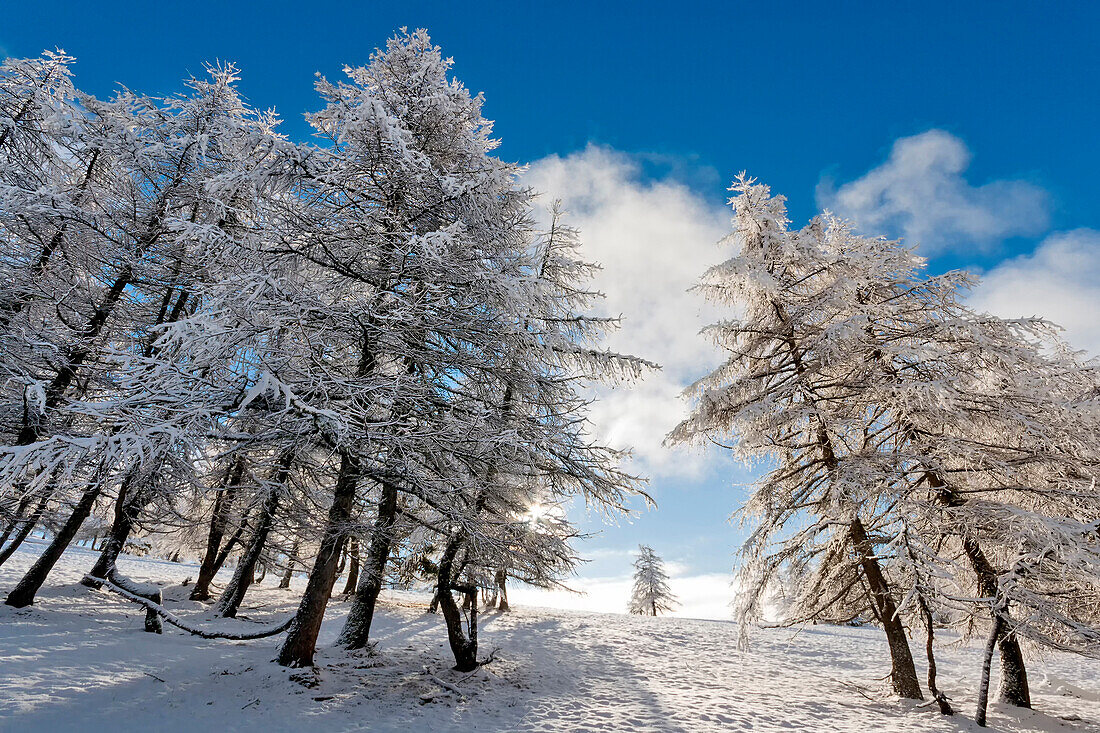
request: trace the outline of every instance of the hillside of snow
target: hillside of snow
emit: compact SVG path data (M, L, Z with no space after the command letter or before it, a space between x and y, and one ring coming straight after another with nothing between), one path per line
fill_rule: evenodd
M888 660L882 635L876 628L809 627L802 630L760 630L749 651L737 650L737 625L729 622L574 612L519 606L512 613L482 615L481 654L494 660L473 674L454 673L441 617L425 613L426 598L408 592L387 595L375 624L376 651L353 655L331 648L348 605L334 598L323 630L317 670L289 670L272 663L279 637L249 642L206 641L169 626L161 636L143 632L142 610L110 593L81 587L77 582L95 556L76 547L68 552L32 607L20 610L0 605L0 731L295 731L692 731L981 731L971 721L980 661L979 643L946 645L939 650L940 683L962 714L943 718L933 706L899 702L885 688ZM1032 660L1030 670L1035 712L991 705L989 731L1100 731L1100 662L1061 655ZM216 627L245 628L284 619L297 605L297 593L276 589L273 576L249 592L239 621L212 621L204 604L188 601L181 583L197 572L193 565L123 556L119 569L136 580L164 584L166 605L182 617ZM30 541L0 571L0 590L7 592L41 547ZM914 640L914 653L922 656L923 644Z

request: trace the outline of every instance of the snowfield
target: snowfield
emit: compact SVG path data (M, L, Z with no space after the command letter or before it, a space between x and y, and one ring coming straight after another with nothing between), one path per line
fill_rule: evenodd
M776 730L881 731L982 731L971 723L981 644L940 649L940 684L963 714L945 719L931 706L899 702L887 692L888 658L881 630L816 626L800 630L760 630L749 652L736 650L737 626L730 622L571 612L522 606L507 614L492 612L482 615L481 657L493 652L493 661L473 674L454 673L441 617L425 614L426 598L410 592L385 595L375 625L376 652L351 655L331 648L349 604L334 598L322 634L317 670L289 670L272 663L280 637L248 642L206 641L167 626L161 637L142 631L144 611L106 591L93 591L77 584L96 554L76 547L68 552L32 607L20 610L0 605L0 731L347 731L771 731ZM1100 731L1100 662L1050 654L1030 665L1035 712L991 705L989 731ZM272 576L249 592L239 620L210 620L203 604L189 601L180 583L197 572L194 565L123 556L118 568L135 579L165 584L166 605L181 616L214 627L243 628L282 620L297 607L297 593L277 590ZM0 571L0 589L8 590L41 548L29 541ZM913 654L922 656L923 645L916 641Z

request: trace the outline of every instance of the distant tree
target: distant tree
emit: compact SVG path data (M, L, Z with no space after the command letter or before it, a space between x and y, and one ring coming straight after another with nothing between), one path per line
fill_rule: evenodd
M664 569L663 561L648 545L639 545L639 555L634 564L634 585L629 607L630 614L656 616L662 612L670 612L680 605L678 601L668 585L668 576Z

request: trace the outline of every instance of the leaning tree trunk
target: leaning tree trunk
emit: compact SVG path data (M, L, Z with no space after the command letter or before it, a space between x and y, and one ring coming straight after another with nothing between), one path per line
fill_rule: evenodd
M941 713L945 715L953 715L954 713L946 695L937 686L937 667L934 654L934 619L930 608L924 596L920 594L918 601L921 612L926 628L926 641L925 645L927 662L927 679L928 689L937 703Z
M31 533L43 515L53 492L48 490L42 497L38 504L29 516L21 520L22 523L18 531L7 546L0 550L0 566L2 566L21 545ZM10 531L5 533L5 541Z
M300 549L300 543L297 539L294 543L291 551L287 558L286 568L278 586L279 589L288 589L290 585L293 576L294 568Z
M21 608L32 604L36 594L45 581L48 575L69 545L90 513L105 484L105 479L96 479L84 492L66 521L47 548L8 595L4 603L10 606Z
M507 581L507 573L505 569L501 568L496 573L495 578L495 582L499 595L499 600L497 606L498 611L502 612L506 612L510 611L510 607L508 599L506 583Z
M358 538L352 535L348 543L348 548L346 552L349 559L349 564L346 582L342 593L345 596L350 596L356 592L358 578L360 570L360 560L359 556L360 550Z
M229 519L230 514L242 479L245 466L245 457L239 456L226 473L225 485L216 495L211 519L206 548L200 567L195 585L188 597L192 600L208 600L210 596L209 587L220 566L218 561L221 544Z
M383 582L385 567L392 549L394 525L396 521L398 492L391 482L382 482L381 494L367 556L359 579L352 606L338 643L348 649L361 649L367 645L377 601Z
M105 578L114 566L136 523L137 517L152 496L146 487L140 487L136 492L132 492L134 479L132 475L121 483L115 505L113 521L108 537L94 566L81 582L87 586L98 588L101 584L91 578Z
M994 626L998 634L997 640L1001 661L1000 700L1018 707L1031 708L1029 685L1023 655L1018 640L1006 622L1007 610L993 607L991 611ZM977 542L967 538L962 544L978 579L979 593L986 598L995 598L998 594L996 574Z
M287 451L280 462L275 486L269 487L269 492L264 500L254 533L246 550L236 568L232 579L223 592L218 601L217 608L220 615L229 618L234 618L254 577L256 566L264 549L279 505L282 487L285 485L293 458L293 452Z
M24 489L24 493L11 515L11 519L7 523L3 532L0 536L0 547L3 547L8 541L14 531L25 523L25 513L33 501L33 493Z
M312 666L320 628L335 579L339 556L346 538L361 470L358 457L346 451L343 455L324 534L297 613L277 657L277 661L280 665L292 667Z
M468 672L477 668L477 588L473 585L457 585L453 580L455 571L454 562L462 543L461 538L453 538L445 549L439 565L437 596L445 621L450 646L456 662L455 669L462 672ZM469 634L463 628L463 615L451 592L456 590L462 592L471 600L467 626Z
M850 540L858 555L861 567L870 587L871 595L886 634L891 656L891 678L894 691L900 698L923 699L906 633L892 595L861 520L857 516L848 525Z
M997 642L1003 631L1004 621L1000 614L993 613L993 623L983 656L982 671L975 717L975 721L978 726L986 727L986 720L992 656Z
M1018 640L1007 623L997 624L994 618L994 628L999 630L998 644L1000 653L1001 665L1000 700L1018 707L1031 708L1029 687L1023 655ZM985 598L995 598L998 594L996 572L977 541L972 538L963 538L963 548L977 579L979 594ZM965 504L965 500L952 491L938 474L929 471L926 476L931 486L939 491L938 499L946 507L959 507ZM1006 614L1006 610L999 611L995 608L990 612Z
M861 519L856 515L848 523L848 540L858 556L860 566L870 587L871 597L886 633L891 659L891 680L894 691L900 697L919 700L923 699L907 637L890 589L874 552L874 548L867 535ZM839 462L825 424L819 420L817 427L817 443L822 455L823 462L830 473L835 475L839 468ZM802 373L802 364L795 345L788 341L794 355L797 372Z

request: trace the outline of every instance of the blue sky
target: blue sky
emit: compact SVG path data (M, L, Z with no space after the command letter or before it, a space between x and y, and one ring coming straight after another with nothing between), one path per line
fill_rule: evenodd
M469 88L484 92L505 159L533 163L531 181L565 200L605 269L601 285L628 324L615 344L666 364L660 379L634 393L613 396L596 412L607 437L635 446L661 508L617 529L607 529L586 547L595 560L582 572L592 608L613 602L636 542L648 542L673 562L692 613L712 616L720 605L702 597L728 595L725 582L740 533L724 521L742 494L730 485L749 475L721 458L663 452L658 441L675 417L674 392L714 363L692 332L712 314L682 292L694 276L723 254L711 245L723 232L725 185L742 168L787 194L796 225L826 204L876 232L918 241L934 270L964 266L987 274L974 304L1005 315L1048 315L1064 323L1074 344L1100 354L1100 285L1100 143L1100 62L1095 50L1100 10L1098 3L698 3L320 3L120 2L22 3L5 8L0 44L3 55L27 56L58 46L77 57L76 84L86 91L107 97L117 82L151 94L176 91L186 73L201 73L203 61L232 60L243 69L242 89L256 106L277 108L288 134L302 140L309 132L300 115L319 106L311 85L315 71L338 78L342 64L362 64L400 26L428 28Z

